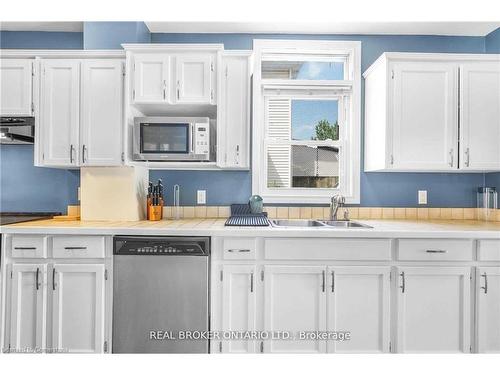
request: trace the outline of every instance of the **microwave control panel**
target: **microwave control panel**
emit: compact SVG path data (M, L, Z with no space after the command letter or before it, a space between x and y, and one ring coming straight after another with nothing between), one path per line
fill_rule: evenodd
M195 154L200 155L209 155L210 151L210 132L209 127L210 129L209 123L195 123L194 151Z

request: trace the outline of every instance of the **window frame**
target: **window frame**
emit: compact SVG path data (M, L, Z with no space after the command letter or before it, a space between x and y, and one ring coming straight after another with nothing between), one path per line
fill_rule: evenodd
M329 203L331 197L335 194L342 194L350 204L359 204L360 200L361 128L361 42L355 41L282 40L262 40L254 40L253 112L252 155L252 193L261 195L267 203L320 204ZM339 146L339 188L267 188L267 157L266 148L269 141L266 137L267 132L266 107L266 90L293 90L295 87L298 91L306 89L316 93L324 92L325 98L334 97L329 91L341 92L342 89L350 91L339 103L339 126L341 117L348 122L348 126L341 130L343 137L339 137L339 141L325 141L325 144ZM321 80L267 79L261 79L261 63L264 55L268 61L270 56L287 54L294 54L303 58L310 54L316 54L327 57L331 56L333 61L338 58L345 59L344 80L325 81ZM344 103L341 116L340 102ZM298 144L306 144L308 141L298 141ZM315 96L314 99L321 100L321 96ZM344 105L347 99L348 106ZM291 144L297 143L292 140ZM315 145L319 142L314 140Z

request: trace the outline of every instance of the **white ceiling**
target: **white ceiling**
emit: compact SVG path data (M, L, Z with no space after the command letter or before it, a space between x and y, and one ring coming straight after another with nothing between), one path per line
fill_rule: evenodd
M0 22L0 30L5 31L43 31L66 32L83 32L83 22Z
M151 32L158 33L260 33L335 34L385 34L420 35L446 35L469 36L483 36L500 27L500 22L336 22L320 23L306 22L302 23L258 22L145 22Z
M151 32L158 33L283 33L288 34L293 33L302 34L389 34L412 35L434 35L483 36L500 27L500 22L353 22L319 23L305 22L301 23L237 22L145 22ZM0 30L17 31L56 31L79 32L83 31L83 22L0 22Z

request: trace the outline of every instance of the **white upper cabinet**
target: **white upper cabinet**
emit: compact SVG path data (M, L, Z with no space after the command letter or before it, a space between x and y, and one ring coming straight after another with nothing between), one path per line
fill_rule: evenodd
M109 166L122 164L122 144L123 112L123 62L118 60L89 60L82 63L82 106L80 134L80 165L85 166Z
M500 62L476 62L463 64L460 68L460 95L460 129L461 133L460 142L461 147L460 168L476 170L500 170Z
M390 267L379 267L348 266L344 267L328 267L327 306L327 331L350 332L350 338L345 340L328 340L328 352L343 353L368 353L389 352L390 332Z
M46 322L47 310L46 306L47 294L47 266L44 264L12 264L10 316L10 349L13 351L21 351L30 350L34 353L38 350L43 350L46 346Z
M137 104L216 104L216 66L217 54L212 51L188 52L178 53L174 51L163 52L134 53L132 57L133 65L133 80L132 103Z
M392 98L392 146L391 163L394 169L409 170L421 169L426 170L442 170L453 169L457 167L456 147L457 129L458 67L442 63L428 62L398 62L391 65Z
M41 154L37 164L41 166L56 167L104 166L122 165L123 91L123 59L47 59L41 61L40 132Z
M133 102L138 103L165 103L169 102L169 88L172 84L170 77L170 56L162 53L154 54L135 54L134 57L133 82L134 80Z
M41 103L40 126L42 130L43 153L42 162L44 166L78 166L78 134L80 119L80 60L44 60L41 64L42 75L41 84Z
M397 351L406 353L427 352L465 353L470 351L470 324L471 320L470 289L470 267L435 267L398 267L397 318Z
M326 267L316 266L265 266L264 287L264 330L268 332L288 331L292 336L288 339L278 339L264 341L264 352L279 353L326 353L326 341L318 340L313 337L300 337L300 332L309 332L326 331Z
M213 54L199 53L190 53L175 56L176 90L175 103L186 103L191 104L195 103L204 104L215 104L216 100L213 85L213 73L215 70Z
M219 115L218 117L220 122L218 135L219 139L218 144L218 165L223 168L249 168L250 106L250 75L249 52L224 52L222 59L222 73L221 102L218 107Z
M415 53L385 53L364 73L365 81L365 171L396 171L435 172L500 170L500 55L419 54Z
M33 84L34 60L30 59L0 59L0 115L33 116L34 112L33 99L33 92L32 88Z
M489 353L491 352L500 353L500 267L478 267L476 274L476 312L477 352L482 353Z
M54 293L53 299L52 344L55 349L68 351L74 353L102 353L104 349L104 335L105 319L104 312L105 308L104 301L104 264L55 264L53 269Z

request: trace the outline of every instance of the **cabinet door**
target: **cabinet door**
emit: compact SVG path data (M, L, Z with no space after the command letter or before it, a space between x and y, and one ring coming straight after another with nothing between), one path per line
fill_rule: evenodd
M360 353L389 352L390 302L390 267L359 267L338 267L328 268L328 281L327 328L328 332L342 332L350 334L350 340L328 340L328 352L349 353Z
M80 88L80 62L76 60L46 60L42 62L41 109L41 127L43 143L43 153L42 164L48 166L78 166L78 147Z
M98 353L103 352L104 340L104 295L104 264L55 264L53 270L53 287L54 291L53 304L53 333L52 346L59 351L65 352Z
M122 146L123 78L123 62L119 60L89 60L82 63L82 111L81 140L80 144L81 150L80 165L89 166L108 166L121 165Z
M265 290L264 313L264 331L269 332L287 332L291 335L289 340L271 339L264 341L264 351L274 353L326 353L326 340L318 340L313 337L311 341L301 337L301 333L322 331L326 331L326 268L319 266L265 266L264 286Z
M32 93L32 78L34 61L26 59L0 59L0 115L12 115L33 116Z
M457 168L458 91L457 87L458 73L458 67L454 65L445 63L425 62L412 63L403 62L393 64L391 73L393 86L392 95L392 169L399 170L449 170Z
M11 300L10 313L10 347L12 351L19 352L28 352L44 350L46 347L46 320L47 308L46 304L47 296L47 279L46 265L42 264L12 264Z
M250 84L249 61L248 56L229 55L223 56L222 65L223 72L222 85L222 100L219 117L221 121L219 142L220 146L220 159L219 166L229 168L249 168L249 146L250 124Z
M164 103L168 102L169 96L169 92L168 88L171 84L169 74L170 59L168 55L162 54L138 54L134 56L134 86L133 101L136 103Z
M397 326L398 333L397 352L470 352L470 269L465 267L400 267L398 271L398 284L397 297L398 301Z
M500 353L500 267L477 267L476 282L477 287L476 294L477 340L477 351L481 353L492 352Z
M215 104L215 99L212 84L211 74L213 69L212 55L208 54L186 54L176 56L176 103L198 103Z
M476 62L462 65L460 75L461 81L460 88L461 92L460 109L461 162L460 168L467 169L500 170L500 62Z
M256 309L255 266L249 265L224 265L222 268L223 275L222 296L222 331L227 333L232 332L256 331ZM252 353L256 352L256 342L253 340L222 340L222 351L232 353Z

